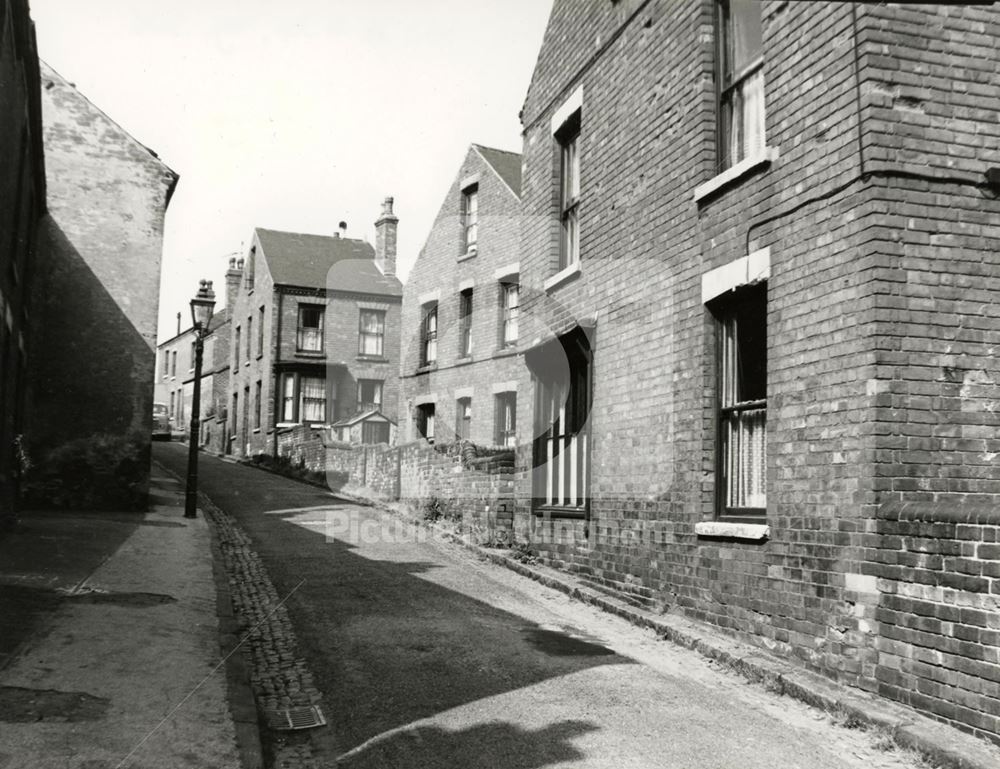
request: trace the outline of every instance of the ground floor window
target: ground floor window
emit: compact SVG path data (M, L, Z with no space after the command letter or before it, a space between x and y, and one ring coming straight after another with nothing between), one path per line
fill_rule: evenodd
M534 471L534 495L537 504L552 508L562 508L569 512L585 512L589 501L589 475L591 384L592 355L586 333L578 329L559 339L559 347L551 345L539 355L534 366L536 402L536 419L533 457Z
M496 445L508 447L516 447L516 392L502 392L495 395L495 428L494 441Z
M713 309L719 323L719 468L719 513L726 516L764 514L766 507L767 338L766 283L740 289L720 300Z
M456 438L459 440L469 440L471 435L472 401L470 397L457 399L456 428Z
M327 422L328 405L327 400L327 382L325 377L290 372L283 375L282 390L282 421L291 423L302 422Z
M435 405L431 403L417 406L416 421L417 433L419 437L426 439L429 443L434 443L435 433Z

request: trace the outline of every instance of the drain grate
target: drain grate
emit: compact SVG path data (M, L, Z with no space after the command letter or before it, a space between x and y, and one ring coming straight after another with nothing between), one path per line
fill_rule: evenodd
M318 706L296 707L265 711L268 724L272 729L284 731L314 728L325 725L326 721Z

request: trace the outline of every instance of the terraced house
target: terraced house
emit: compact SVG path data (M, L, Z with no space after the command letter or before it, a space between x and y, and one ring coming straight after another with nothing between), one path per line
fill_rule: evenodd
M904 702L963 729L1000 741L1000 702L995 687L1000 638L995 619L1000 603L1000 443L995 406L1000 394L1000 120L1000 9L993 7L732 0L555 0L524 108L520 338L534 393L518 402L519 445L516 533L543 557L631 600L711 622L832 678Z
M519 401L528 393L528 378L519 355L520 282L519 277L521 155L474 144L470 147L450 187L406 284L402 308L401 433L402 440L454 441L467 439L484 446L516 446L518 439L516 430Z
M278 432L300 426L323 428L344 419L371 424L365 431L368 442L387 442L396 419L399 323L402 286L396 275L396 226L392 197L386 199L376 225L376 247L361 239L348 238L339 231L330 237L257 228L242 263L228 321L231 327L228 420L229 451L235 455L278 454Z
M38 323L32 299L32 283L38 271L36 229L46 210L46 195L39 69L34 30L25 0L4 0L0 5L0 143L11 150L0 153L0 219L4 236L0 244L0 530L13 523L20 478L19 437L24 433L28 398L26 371L32 344L30 328Z

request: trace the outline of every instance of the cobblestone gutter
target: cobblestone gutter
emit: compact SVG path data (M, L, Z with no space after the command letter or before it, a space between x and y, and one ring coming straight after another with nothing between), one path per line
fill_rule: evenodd
M292 593L279 597L259 556L253 551L250 539L234 520L200 494L200 505L215 533L227 576L234 617L241 627L240 646L250 668L251 683L259 715L262 716L264 741L273 759L268 763L276 769L320 769L319 763L315 760L307 732L285 731L278 728L284 714L315 708L321 714L321 696L304 661L299 655L294 631L284 603Z

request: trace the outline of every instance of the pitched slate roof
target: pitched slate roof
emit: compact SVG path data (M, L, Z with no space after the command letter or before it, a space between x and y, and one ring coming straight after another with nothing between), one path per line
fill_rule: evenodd
M521 195L522 165L522 154L487 147L477 144L472 145L511 189L519 199Z
M220 311L213 313L212 317L209 323L209 332L214 331L229 321L229 314L230 308L222 308Z
M398 278L384 276L374 264L374 248L364 240L288 232L256 228L255 233L275 284L311 288L330 288L349 292L401 296L403 287Z

